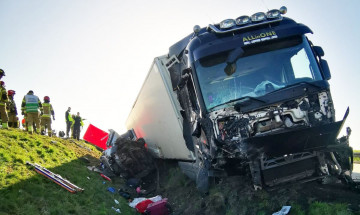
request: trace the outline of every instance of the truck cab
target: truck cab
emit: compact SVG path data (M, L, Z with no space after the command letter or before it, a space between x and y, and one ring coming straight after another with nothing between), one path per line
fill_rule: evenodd
M162 150L178 148L173 145L179 144L186 149L181 156L169 158L184 161L181 165L186 173L197 180L198 188L205 192L208 188L208 178L240 174L247 174L251 177L255 189L278 186L286 183L321 179L332 175L349 179L352 169L352 149L349 145L350 128L347 136L336 139L349 113L348 109L341 121L336 121L334 106L328 81L331 77L327 62L323 59L324 53L321 47L313 45L306 35L312 32L310 28L282 15L288 10L284 6L280 10L271 10L266 13L261 12L248 16L241 16L235 19L227 19L219 23L202 28L195 26L194 32L171 47L168 54L157 66L159 70L164 70L168 86L167 93L173 102L174 112L179 123L177 130L181 129L182 140L165 143L152 143L162 145ZM128 124L129 129L140 129L134 122ZM140 136L147 141L146 135ZM162 157L167 158L166 153Z

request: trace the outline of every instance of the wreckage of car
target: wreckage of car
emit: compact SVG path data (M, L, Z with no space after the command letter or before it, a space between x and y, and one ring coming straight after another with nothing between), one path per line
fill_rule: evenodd
M304 34L312 33L309 27L282 16L287 12L283 6L280 10L271 10L266 13L259 12L251 16L241 16L235 20L227 19L218 24L202 28L195 26L194 32L174 45L170 47L168 55L155 58L126 123L127 128L134 138L143 138L149 151L157 158L178 160L185 174L196 180L198 189L205 193L209 187L209 177L223 177L236 174L249 174L255 189L271 187L293 182L316 180L333 175L351 183L352 159L352 149L349 145L350 128L347 136L337 139L350 110L348 109L341 121L335 121L335 111L328 81L331 77L327 62L323 59L324 53L322 48L314 45Z

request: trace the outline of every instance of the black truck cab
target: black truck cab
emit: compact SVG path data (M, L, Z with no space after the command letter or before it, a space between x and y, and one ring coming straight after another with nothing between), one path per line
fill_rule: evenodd
M266 13L259 12L251 16L241 16L236 19L227 19L218 24L202 28L195 26L194 32L168 49L170 57L174 56L177 60L169 69L173 89L177 94L182 109L184 137L188 148L196 154L197 180L199 189L205 191L208 187L207 178L237 174L250 174L255 188L270 187L296 181L320 179L332 175L340 177L349 177L352 169L352 149L349 145L347 136L337 139L348 113L339 121L335 121L335 111L328 81L331 77L327 62L322 59L324 52L321 47L314 46L305 35L312 32L309 27L282 16L287 11L283 6L280 10L272 10Z

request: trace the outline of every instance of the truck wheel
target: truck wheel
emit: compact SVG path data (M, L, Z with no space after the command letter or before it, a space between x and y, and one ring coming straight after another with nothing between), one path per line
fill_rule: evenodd
M197 189L201 192L205 194L208 192L209 188L209 181L208 170L204 166L200 166L199 170L198 171L196 179L196 183Z

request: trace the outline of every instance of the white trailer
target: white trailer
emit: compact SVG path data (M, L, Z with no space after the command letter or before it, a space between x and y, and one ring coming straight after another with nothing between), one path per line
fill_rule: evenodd
M149 150L158 158L182 160L187 161L194 161L195 159L194 154L187 147L183 135L183 120L180 112L181 108L176 95L172 89L171 81L169 72L165 66L169 59L167 56L162 56L154 59L154 61L139 93L126 122L126 126L128 130L132 129L136 136L136 138L143 138L145 141Z

